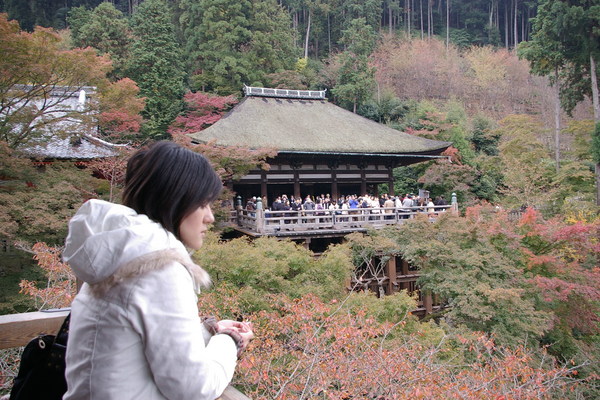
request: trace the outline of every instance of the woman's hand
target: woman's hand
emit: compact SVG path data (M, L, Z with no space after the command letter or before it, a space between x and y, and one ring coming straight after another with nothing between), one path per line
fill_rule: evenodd
M230 320L220 320L217 324L217 333L226 330L233 330L237 332L241 336L242 340L242 349L245 349L249 343L254 337L254 334L252 330L252 322L242 322Z

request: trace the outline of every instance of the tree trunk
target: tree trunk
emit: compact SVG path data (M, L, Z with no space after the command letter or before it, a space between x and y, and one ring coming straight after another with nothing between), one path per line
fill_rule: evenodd
M450 0L446 0L446 50L450 49L449 48L449 37L450 17Z
M526 41L527 40L526 35L526 28L525 24L526 18L525 13L525 9L523 9L523 14L521 18L521 36L520 36L522 41ZM524 7L526 7L526 4L524 4Z
M509 17L508 6L508 2L509 1L505 2L505 16L504 20L505 24L505 48L508 49L509 47Z
M331 26L330 19L330 15L328 12L327 16L328 32L328 53L332 54L331 53L332 49L331 48Z
M433 10L432 0L428 0L428 40L433 34L433 26L432 28L433 20Z
M593 57L593 54L590 54L590 72L592 88L592 97L594 113L594 119L597 125L600 123L600 105L599 92L596 71L596 61ZM600 163L596 163L595 169L596 177L596 205L600 207Z
M494 2L493 2L491 3L490 4L489 10L488 27L488 42L492 43L491 42L492 37L492 33L494 10Z
M594 115L595 122L600 122L600 104L599 91L596 72L596 67L597 67L595 59L593 58L593 54L590 54L590 72L592 88L592 99L593 103Z
M406 12L407 18L406 16L407 28L407 35L410 39L411 33L411 15L410 0L406 0L405 2L406 8Z
M556 171L558 174L560 167L560 133L561 129L560 118L561 111L560 96L560 83L559 78L558 67L555 67L555 130L555 155Z
M389 16L388 14L389 31L390 36L392 34L393 24L393 16L391 0L388 5L388 10Z
M304 54L304 58L307 59L308 57L308 51L309 39L311 24L311 14L312 14L311 10L309 10L308 17L307 28L305 42Z
M514 48L516 49L518 42L518 0L514 0Z
M494 26L498 31L498 33L500 33L499 18L499 3L497 0L495 3L495 19ZM501 36L499 36L498 39L501 40Z
M292 22L293 34L294 48L297 48L298 44L298 35L299 37L298 30L298 24L299 22L298 17L298 13L296 10L293 14Z
M424 31L423 12L423 7L422 0L419 0L420 10L420 24L421 36L421 40L425 39L424 38Z

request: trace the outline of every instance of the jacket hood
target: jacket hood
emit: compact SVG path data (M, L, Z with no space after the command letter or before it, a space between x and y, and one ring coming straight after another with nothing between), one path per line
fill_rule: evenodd
M151 259L153 254L173 254L178 257L175 261L192 263L184 245L173 235L156 222L128 207L96 199L85 202L69 223L69 231L63 253L63 260L69 264L78 278L92 285L104 281L112 276L125 265L131 265L137 259L147 260ZM208 280L208 275L203 271Z

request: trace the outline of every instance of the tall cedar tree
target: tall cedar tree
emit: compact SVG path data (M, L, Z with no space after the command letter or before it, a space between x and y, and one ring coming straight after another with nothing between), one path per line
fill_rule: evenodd
M137 82L142 96L146 97L146 105L142 114L146 120L142 128L142 133L146 138L154 140L168 138L167 128L183 108L184 83L185 75L182 59L181 45L176 41L172 20L173 16L172 11L165 0L146 0L140 6L132 18L132 29L135 37L127 69L129 77Z
M343 41L346 46L346 50L339 55L341 66L337 84L332 91L342 105L352 109L356 113L357 109L370 95L375 83L374 76L375 71L373 66L370 65L370 56L375 46L375 33L371 26L369 26L364 18L359 18L352 21L350 27L344 31Z
M259 1L241 0L203 0L199 2L188 0L181 0L179 6L182 13L180 19L189 59L194 76L193 80L197 89L227 95L239 92L244 85L262 85L266 74L292 68L294 51L290 29L291 22L287 13L275 0Z
M71 10L69 14L68 20L71 31L71 35L74 46L84 48L89 46L98 50L100 54L109 54L113 65L113 70L111 75L116 78L120 78L124 77L124 67L128 59L132 40L131 33L128 23L122 12L116 9L112 3L104 2L93 10L87 10L83 7L78 7Z

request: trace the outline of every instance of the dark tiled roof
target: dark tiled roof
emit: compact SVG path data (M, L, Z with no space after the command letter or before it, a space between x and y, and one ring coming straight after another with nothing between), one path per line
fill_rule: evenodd
M241 146L253 148L274 148L280 152L358 153L390 154L440 154L452 143L430 140L407 134L378 123L348 111L325 100L309 100L286 98L252 96L246 97L218 122L204 130L190 135L194 141L205 143L214 140L218 145L231 146Z
M54 137L43 145L36 145L23 151L33 157L57 159L73 159L86 160L98 158L103 158L117 156L119 153L119 148L123 148L123 145L115 145L89 135L78 136L80 137L60 138Z

